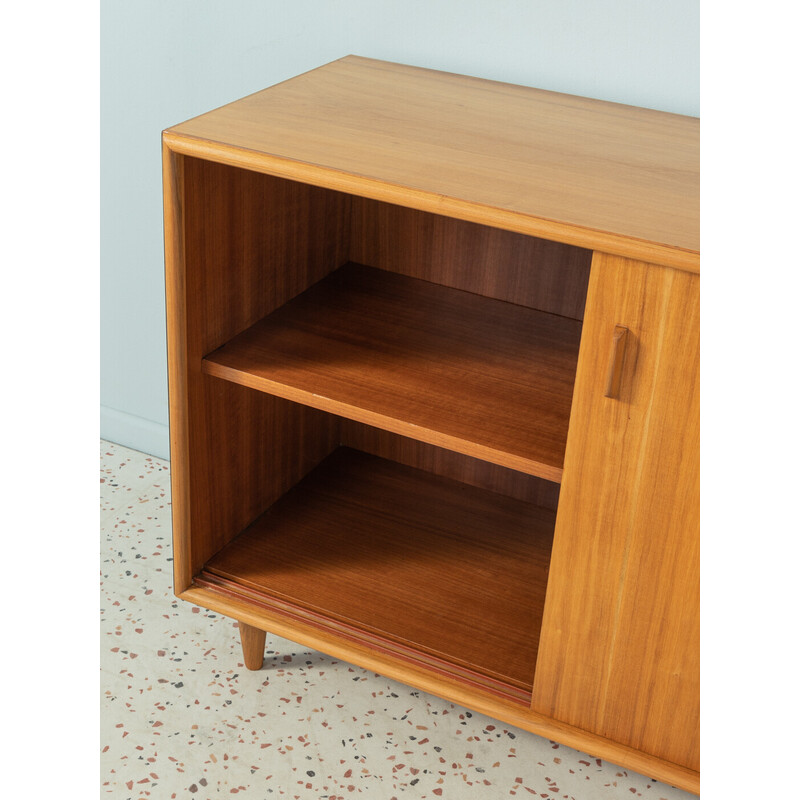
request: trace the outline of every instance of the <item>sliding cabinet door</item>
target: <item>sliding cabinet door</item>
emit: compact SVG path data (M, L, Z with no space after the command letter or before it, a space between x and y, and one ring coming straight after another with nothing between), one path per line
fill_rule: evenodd
M593 258L533 697L533 710L691 769L699 770L699 275L598 253Z

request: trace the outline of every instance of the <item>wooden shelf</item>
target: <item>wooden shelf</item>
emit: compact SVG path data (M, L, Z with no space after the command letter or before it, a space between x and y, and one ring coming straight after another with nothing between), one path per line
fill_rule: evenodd
M195 583L219 586L249 600L360 641L528 702L531 695L555 518L552 511L347 448L339 448L210 561Z
M561 477L581 329L578 321L408 277L349 263L203 359L205 373L393 432L557 482Z

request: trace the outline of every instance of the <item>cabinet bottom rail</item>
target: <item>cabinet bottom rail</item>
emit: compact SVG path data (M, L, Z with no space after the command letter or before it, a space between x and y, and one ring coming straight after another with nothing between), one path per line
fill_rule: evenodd
M185 600L248 625L284 638L413 687L516 727L648 776L653 779L699 795L700 787L699 772L659 758L536 712L521 703L492 692L483 687L465 684L463 680L405 660L390 652L377 652L375 648L316 627L299 620L289 620L285 615L263 608L212 585L201 585L197 582L176 596Z

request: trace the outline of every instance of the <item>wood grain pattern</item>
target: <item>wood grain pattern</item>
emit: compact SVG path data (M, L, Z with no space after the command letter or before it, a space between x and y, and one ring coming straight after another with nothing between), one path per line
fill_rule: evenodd
M195 577L194 587L211 589L216 593L239 602L246 602L255 611L263 610L273 614L279 614L286 623L308 624L346 641L370 647L373 651L416 666L421 666L436 674L458 679L466 687L474 687L507 700L512 700L526 707L530 705L531 694L530 681L523 686L514 685L506 679L499 679L454 662L450 659L423 650L411 643L367 630L362 626L347 623L320 612L308 609L253 588L204 570Z
M339 425L339 440L342 445L464 483L555 511L557 507L559 492L559 484L422 442L385 431L351 420L341 419Z
M191 559L190 494L189 488L190 450L188 407L188 386L185 263L183 213L184 184L183 180L185 157L172 151L164 144L162 151L165 260L165 295L167 323L168 386L173 558L173 583L176 593L190 587L192 578Z
M165 213L171 440L173 471L173 516L176 592L185 589L204 562L337 446L336 421L325 414L203 375L201 357L346 261L350 220L349 199L328 191L176 155L165 149Z
M533 705L536 711L691 769L699 767L699 278L686 273L597 253L593 263L557 523ZM616 323L629 328L629 347L618 401L603 397L608 365L608 349Z
M164 139L176 151L357 194L566 243L699 271L699 119L350 56L166 130Z
M187 265L187 310L194 335L188 344L192 352L204 355L317 282L348 260L350 220L350 197L334 192L195 159L186 159L184 187L185 241Z
M249 524L312 469L336 447L338 438L337 419L319 411L225 381L203 375L202 394L195 396L194 411L205 411L192 421L192 452L203 455L192 460L191 546L189 563L194 577L209 558Z
M555 481L560 480L580 334L580 322L354 264L350 264L205 358L202 367L207 373L365 423Z
M241 643L244 661L246 668L250 670L260 670L263 664L266 636L266 632L241 621L238 622Z
M547 240L354 196L352 202L351 261L579 320L583 317L592 251Z
M340 448L206 565L205 572L219 576L325 620L387 639L525 691L530 698L555 514L550 511L346 448Z
M267 630L308 647L381 674L478 712L615 763L688 791L699 793L699 772L654 757L608 739L559 721L473 685L466 686L462 680L408 661L301 621L290 619L285 615L223 593L215 588L194 586L178 595L181 599Z
M616 325L612 335L611 357L606 384L605 397L615 399L619 397L621 382L625 361L628 331L624 326Z

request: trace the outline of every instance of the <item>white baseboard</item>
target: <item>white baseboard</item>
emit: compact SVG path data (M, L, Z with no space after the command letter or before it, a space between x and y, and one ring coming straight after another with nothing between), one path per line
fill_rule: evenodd
M169 460L169 430L168 426L124 412L101 405L100 420L100 435L102 439L134 449L162 459Z

